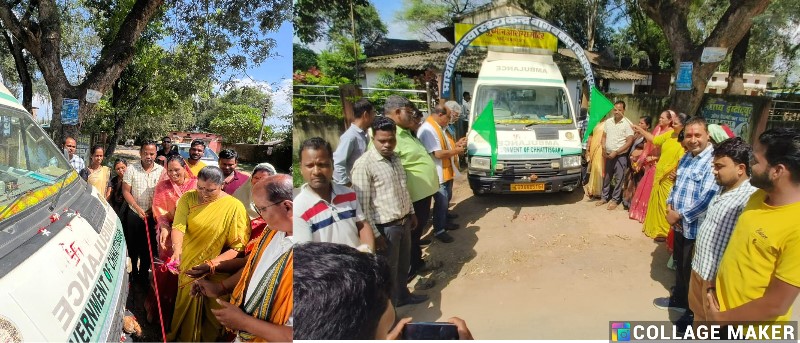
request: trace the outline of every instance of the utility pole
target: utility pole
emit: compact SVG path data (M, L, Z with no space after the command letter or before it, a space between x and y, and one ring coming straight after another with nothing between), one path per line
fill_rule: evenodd
M267 98L265 101L262 113L262 117L259 134L258 143L259 145L262 144L262 140L265 123L265 121L270 111L271 103L271 99Z

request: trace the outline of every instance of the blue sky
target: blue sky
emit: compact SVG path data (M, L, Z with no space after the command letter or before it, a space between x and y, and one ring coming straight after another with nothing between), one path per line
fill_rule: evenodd
M408 36L406 25L402 22L395 19L396 13L400 11L402 7L403 1L391 0L372 0L373 5L377 10L382 20L387 27L388 31L388 38L403 38L404 36Z

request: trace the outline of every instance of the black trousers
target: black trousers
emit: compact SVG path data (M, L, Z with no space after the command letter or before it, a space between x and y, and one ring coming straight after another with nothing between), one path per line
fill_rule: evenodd
M695 239L688 239L684 237L682 232L675 231L674 237L674 245L673 256L676 266L676 282L672 297L677 306L686 308L688 313L690 312L688 300L689 288L691 272L691 268Z
M150 253L147 240L147 234L144 220L131 209L126 212L123 228L127 247L132 266L131 273L132 276L146 276L152 262L150 258ZM147 219L149 227L150 244L155 255L157 251L156 223L152 215L148 215Z
M622 193L624 180L623 179L628 166L628 156L624 154L611 159L605 159L605 175L603 181L602 200L607 201L613 201L619 204L622 200ZM612 186L612 179L616 179L616 183Z
M423 262L422 257L422 253L420 243L421 237L423 230L427 225L430 216L432 195L412 203L413 205L416 217L417 219L417 227L411 229L411 235L410 270L412 273L417 271Z

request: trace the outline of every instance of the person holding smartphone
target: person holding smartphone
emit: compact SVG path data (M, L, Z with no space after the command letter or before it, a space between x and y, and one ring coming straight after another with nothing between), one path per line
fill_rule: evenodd
M389 266L384 257L362 252L342 244L311 242L297 245L294 250L294 340L378 340L403 338L405 326L411 322L411 318L403 318L393 327L395 320L395 311L391 301L391 280ZM468 340L474 339L464 320L454 317L447 321L456 327L459 339Z

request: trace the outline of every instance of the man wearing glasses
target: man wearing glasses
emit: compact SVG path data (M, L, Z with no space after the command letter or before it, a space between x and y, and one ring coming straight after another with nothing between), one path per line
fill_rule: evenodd
M430 216L431 201L433 194L439 190L439 184L435 163L421 142L412 132L418 129L423 115L412 102L405 98L396 95L392 95L387 98L384 109L384 115L388 118L393 120L397 126L395 154L399 157L407 178L407 186L417 220L417 225L411 230L411 276L424 267L420 245L420 240L423 229L426 225Z
M158 157L164 156L165 157L164 161L166 161L171 156L176 155L180 155L178 151L173 151L172 148L172 142L170 137L167 136L162 138L162 140L161 149L157 151L157 159L158 161Z
M293 224L292 177L285 174L270 176L254 185L252 191L252 206L264 220L270 223L269 229L264 231L247 257L243 268L227 279L217 283L202 278L194 282L192 290L193 295L201 294L207 297L216 298L220 308L211 310L219 322L237 335L235 341L291 341L293 333L293 249L295 242L293 235ZM227 261L215 267L216 271L228 270L232 267L241 265L243 258L232 261ZM194 270L204 270L192 276L199 277L208 272L208 268L199 268L186 272L191 274ZM218 298L227 294L231 294L230 303Z

